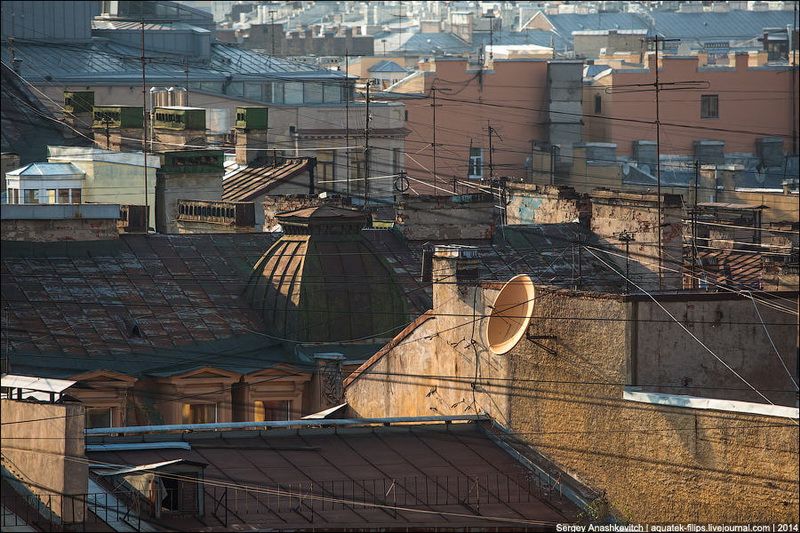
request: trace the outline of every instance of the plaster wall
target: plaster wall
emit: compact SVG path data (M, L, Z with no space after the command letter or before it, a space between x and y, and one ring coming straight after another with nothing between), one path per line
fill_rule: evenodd
M76 219L36 220L14 219L3 221L0 233L2 241L35 242L81 242L116 241L120 238L116 219Z
M646 290L658 289L658 224L668 224L661 228L662 244L661 250L663 271L662 278L663 288L680 288L683 238L682 211L679 206L669 204L666 198L662 202L662 215L659 219L655 195L641 194L620 194L607 191L595 191L592 197L592 205L591 230L603 239L604 246L616 250L612 258L622 273L629 269L631 281ZM627 253L625 242L620 240L619 234L624 231L631 232L634 240L629 243ZM632 286L631 291L637 290Z
M496 134L492 140L494 175L526 177L525 160L530 154L532 140L548 140L546 94L548 62L544 60L494 60L493 69L480 71L469 68L466 59L430 61L425 67L436 74L418 78L424 81L423 97L415 98L400 95L408 113L408 126L412 131L406 139L407 151L413 154L413 159L408 157L406 169L410 176L429 182L433 181L433 153L430 145L433 141L433 115L431 89L434 85L438 89L436 106L437 143L443 143L437 150L437 178L440 186L449 187L454 177L462 180L467 176L470 147L483 149L483 177L489 177L489 148L487 125L491 125Z
M792 303L791 292L779 298L763 296L757 312L751 300L737 297L727 298L723 295L701 296L689 301L660 301L663 307L694 335L698 336L713 354L698 348L699 344L680 326L669 318L661 308L649 299L632 303L635 322L630 326L637 329L632 334L637 340L633 350L636 384L657 392L766 403L765 399L748 385L754 387L774 404L796 406L797 394L792 378L797 383L797 324L787 312L774 309L775 304L795 310L798 302ZM724 364L733 368L744 380L735 376ZM659 327L650 327L658 322Z
M176 221L178 216L178 199L195 200L221 201L223 192L222 172L211 172L209 173L185 173L181 174L165 173L158 173L158 184L156 212L156 228L158 232L172 234L180 233L180 228Z
M136 205L144 205L145 199L145 171L142 165L101 161L89 161L77 159L69 159L72 163L86 173L83 183L82 203L114 203ZM147 203L150 207L149 218L151 227L155 218L156 167L147 166ZM50 157L51 161L64 161L67 157ZM151 155L147 160L157 161L157 156Z
M696 82L703 85L697 88L685 86L680 90L660 91L661 154L693 154L693 140L723 140L725 153L756 153L756 137L781 136L784 140L784 152L792 152L793 119L790 110L792 106L792 72L790 67L748 67L749 56L737 53L731 67L703 67L698 57L669 56L660 59L659 83ZM608 120L602 131L608 137L588 140L618 143L618 156L632 156L632 141L643 139L656 140L655 101L652 92L620 90L610 95L604 94L604 100L613 100L613 106L603 110L603 115L616 117L614 121ZM609 76L616 86L652 85L655 74L651 66L645 69L622 69ZM719 95L719 118L701 118L701 95ZM654 58L651 54L648 58L650 66Z
M313 154L301 149L319 147L321 138L333 138L337 147L356 144L355 139L363 137L365 126L365 102L351 102L349 106L349 124L351 131L349 144L346 139L347 109L345 105L310 104L302 106L268 104L263 101L205 93L192 88L189 92L187 105L213 110L221 110L227 114L230 124L235 124L236 108L258 105L269 107L269 131L267 143L268 149L284 151L288 155L308 156ZM370 105L371 123L374 138L372 154L373 164L372 175L388 174L384 171L393 166L391 147L406 151L403 135L381 142L380 130L403 128L405 121L403 102L379 103L373 100ZM44 86L36 87L45 94L43 101L63 102L63 92L68 91L95 91L95 105L123 105L142 106L141 87L96 85L92 86ZM332 130L322 136L301 136L297 140L289 133L292 125L298 130ZM61 111L54 103L51 110L61 117ZM142 204L141 199L134 202L118 202L123 203ZM345 164L341 164L341 175L344 175ZM392 181L388 180L390 190Z
M485 307L495 299L498 285L484 286L474 293L446 284L435 288L435 311L420 318L345 382L346 398L353 413L359 416L401 416L487 412L572 476L607 495L615 514L634 523L749 523L796 522L798 518L798 428L795 420L762 415L650 405L623 400L623 388L636 382L636 374L654 378L642 367L654 345L674 336L674 332L655 333L657 322L644 322L637 328L630 327L633 320L655 317L656 311L638 308L617 296L538 289L529 335L505 356L491 355L484 346L482 319L474 323L468 317L477 316L475 304ZM710 375L714 368L702 369L703 349L698 345L685 341L669 345L671 360L660 365L678 377L682 365ZM734 336L737 324L696 322L696 336L740 344L746 331ZM698 312L713 311L714 306L697 303ZM726 373L714 378L727 383ZM742 316L737 303L733 316ZM471 354L479 354L477 367Z
M84 406L72 404L42 404L2 399L0 403L0 416L3 426L1 439L2 445L3 465L65 523L83 522L85 514L84 496L88 490L88 466L80 459L85 459L83 431L84 427Z
M633 372L625 354L636 340L624 321L632 318L631 309L619 301L551 294L538 297L536 315L552 318L532 322L531 334L555 336L550 352L524 340L511 354L515 392L511 408L513 428L543 454L595 488L603 489L618 512L636 522L752 523L798 521L798 430L796 421L766 416L639 404L622 400L622 390ZM684 352L684 360L701 357L696 345L691 354Z
M509 184L509 202L506 213L508 225L523 224L554 224L574 222L588 215L587 210L590 206L589 200L578 195L570 188L528 184Z
M450 197L439 198L429 197L411 197L404 195L395 205L397 227L408 240L445 240L484 239L491 238L495 231L495 213L494 202L470 202L458 203L451 201Z

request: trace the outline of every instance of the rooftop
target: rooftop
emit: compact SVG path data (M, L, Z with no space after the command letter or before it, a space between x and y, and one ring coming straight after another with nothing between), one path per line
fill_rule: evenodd
M92 462L124 466L151 465L181 459L204 467L205 514L202 521L192 517L164 517L158 522L169 529L219 531L227 526L218 519L227 513L228 530L236 523L260 529L386 530L398 527L416 529L553 528L556 523L572 521L580 508L551 486L557 481L555 471L545 472L504 441L508 438L487 423L441 423L381 426L255 431L193 432L177 436L192 449L140 449L86 452ZM131 442L131 438L89 437L89 444Z
M223 182L223 193L222 200L227 201L244 202L251 201L265 194L282 183L291 182L301 174L310 170L314 164L314 160L309 158L292 158L279 165L263 166L250 166L233 171L225 176Z

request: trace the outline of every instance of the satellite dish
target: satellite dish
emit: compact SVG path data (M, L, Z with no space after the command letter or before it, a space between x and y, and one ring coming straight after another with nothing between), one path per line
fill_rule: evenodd
M630 165L627 163L623 163L622 166L622 174L626 176L628 176L630 173Z
M509 280L503 287L495 300L485 331L487 342L493 352L500 355L507 353L517 344L526 333L534 308L535 291L533 282L528 275L520 274Z
M640 167L641 172L650 175L650 166L645 164Z

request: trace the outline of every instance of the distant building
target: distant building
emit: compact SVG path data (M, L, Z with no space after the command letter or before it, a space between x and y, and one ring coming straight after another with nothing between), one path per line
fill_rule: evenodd
M66 93L93 92L95 106L144 106L149 114L156 107L138 90L145 81L147 88L185 87L186 101L180 105L206 109L208 133L218 137L231 134L237 107L265 106L269 108L269 148L297 158L321 147L341 148L351 144L364 132L364 102L355 102L354 80L348 81L345 73L321 68L251 51L216 41L214 37L214 21L208 13L171 2L160 2L140 4L105 2L99 10L96 3L73 3L80 8L70 12L73 30L53 29L50 21L58 17L65 4L58 2L4 2L2 6L4 39L15 37L22 40L2 42L2 55L4 64L15 65L20 77L46 95L57 118L68 114L62 105ZM374 134L369 164L365 164L362 150L336 152L337 178L344 184L350 179L373 185L368 193L378 199L391 200L392 190L390 178L375 181L365 180L364 172L369 170L371 177L390 175L400 170L395 154L404 151L403 104L372 103L370 108L371 126ZM140 58L143 38L147 56L167 59L146 61L144 80ZM30 29L19 22L23 16L36 28ZM130 143L140 135L120 135Z

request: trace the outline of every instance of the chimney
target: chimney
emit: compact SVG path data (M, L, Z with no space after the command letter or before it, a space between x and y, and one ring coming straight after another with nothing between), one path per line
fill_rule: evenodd
M257 159L266 159L268 154L268 107L237 107L235 127L236 135L236 163L242 165L249 165Z
M454 309L455 301L461 300L469 305L473 304L474 296L480 276L481 265L478 248L474 246L452 245L436 245L434 250L432 275L434 284L433 299L433 307L438 312L446 312Z
M92 127L94 134L94 141L99 148L115 151L142 151L143 107L127 106L92 106Z
M735 67L737 71L744 70L748 69L749 59L749 53L745 51L746 52L735 52Z
M206 136L206 112L205 108L170 106L172 107L155 107L153 114L154 142L154 150L159 151L165 150L194 149L203 148L207 145Z

